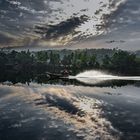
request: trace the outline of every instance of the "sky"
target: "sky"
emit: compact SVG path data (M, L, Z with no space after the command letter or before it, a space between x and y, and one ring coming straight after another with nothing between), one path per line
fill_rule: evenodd
M53 49L66 48L70 49L83 48L118 48L126 50L139 50L140 38L140 0L0 0L0 48L28 49Z

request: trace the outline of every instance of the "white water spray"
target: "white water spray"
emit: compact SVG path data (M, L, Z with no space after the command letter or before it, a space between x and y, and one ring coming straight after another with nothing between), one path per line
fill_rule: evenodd
M109 80L129 80L136 81L140 81L140 76L116 76L105 73L100 71L90 70L91 71L86 71L75 76L70 76L69 78L73 79L77 79L77 80L85 83L94 84Z

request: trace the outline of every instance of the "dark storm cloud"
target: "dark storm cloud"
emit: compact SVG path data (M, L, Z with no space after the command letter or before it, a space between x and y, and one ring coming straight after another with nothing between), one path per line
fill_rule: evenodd
M37 19L42 18L43 14L49 13L50 12L49 7L44 6L44 5L43 1L39 1L35 0L34 1L22 0L15 1L9 0L1 0L0 3L0 23L5 25L8 29L13 31L15 29L19 26L23 28L26 27L31 27L32 23L36 21ZM12 29L11 27L12 25Z
M108 27L112 30L114 29L118 30L116 29L121 29L125 28L125 30L128 26L130 32L131 29L136 30L140 30L140 1L138 0L127 0L125 3L119 6L118 10L117 10L110 15L106 15L107 23L110 26Z
M41 1L35 0L0 0L0 31L4 33L4 37L5 35L4 31L5 32L7 33L21 38L21 40L25 40L23 39L30 36L31 40L37 37L42 37L39 35L43 35L44 39L48 40L51 39L58 38L57 43L56 41L56 45L58 42L63 45L71 41L76 37L77 40L83 37L87 38L93 34L94 34L93 27L96 30L102 30L102 28L96 28L90 24L94 24L94 19L92 22L92 15L94 15L93 9L95 11L96 7L97 6L93 7L88 4L94 5L93 1L89 0L82 0L78 7L77 2L72 0L67 1L55 0L39 0ZM35 31L36 29L36 33L34 31L34 26L37 25ZM43 25L46 23L48 24L45 26L40 26L42 23ZM96 0L96 4L98 7L98 0ZM102 2L103 3L102 7L106 7L104 3ZM15 42L15 38L12 40ZM90 26L89 29L88 31L88 26ZM8 39L9 40L9 36L7 36ZM86 15L87 16L82 16L82 15ZM39 34L35 34L37 33L41 33ZM11 43L11 44L15 44L15 43ZM106 0L107 3L108 0ZM86 24L88 25L83 25Z
M0 0L0 47L4 45L10 46L15 45L17 46L22 45L28 47L32 44L38 46L43 44L45 46L52 44L59 45L64 45L68 43L70 44L74 42L79 42L80 40L84 40L96 38L95 36L98 36L98 39L105 38L109 37L109 34L111 37L115 36L111 34L115 33L119 36L124 40L127 40L123 36L127 37L129 32L129 34L133 33L138 35L137 31L140 31L140 15L139 17L140 9L140 4L139 0L95 0L93 3L93 0L68 0L64 1L58 0ZM116 40L115 37L106 40ZM117 37L117 40L122 40L118 38Z
M0 47L9 46L15 45L18 46L19 44L19 38L24 41L22 44L20 41L20 45L24 45L24 42L26 46L26 42L24 38L32 38L30 39L31 41L33 37L34 38L35 35L32 30L33 30L33 25L37 23L38 22L43 21L41 20L45 17L43 16L47 17L51 11L50 7L49 6L49 1L46 0L46 3L48 2L48 5L44 4L44 0L39 0L41 1L35 0L0 0L0 32L1 30L0 39ZM16 35L18 40L16 45ZM14 38L12 37L13 35L14 37ZM10 37L9 35L10 33Z
M70 34L73 34L77 32L73 30L75 29L75 28L79 26L83 23L88 20L88 17L84 15L80 17L73 17L69 19L68 19L65 21L61 22L58 24L54 25L38 26L35 27L35 32L41 34L47 39L55 39L55 38Z
M105 14L102 16L106 30L107 30L106 34L103 34L97 37L91 39L95 40L94 41L92 45L91 41L89 46L96 44L94 45L99 46L102 48L104 47L107 48L113 48L117 47L121 49L130 50L139 50L140 38L140 1L138 0L125 0L124 3L120 4L116 10L110 14Z

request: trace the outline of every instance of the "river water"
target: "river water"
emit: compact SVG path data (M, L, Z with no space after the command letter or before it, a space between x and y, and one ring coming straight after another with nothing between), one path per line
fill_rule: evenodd
M0 140L25 140L29 139L34 140L101 140L139 140L140 138L140 82L139 77L134 76L132 77L118 77L94 71L90 72L83 73L76 76L71 76L69 80L75 80L78 82L73 82L65 80L57 82L50 84L45 83L39 84L32 82L29 84L23 84L19 83L13 84L9 82L1 83L0 88Z

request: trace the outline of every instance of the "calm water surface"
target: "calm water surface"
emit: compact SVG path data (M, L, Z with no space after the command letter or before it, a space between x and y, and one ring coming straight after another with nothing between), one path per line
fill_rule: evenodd
M34 140L100 140L115 140L119 139L126 140L140 140L140 83L138 80L134 81L122 80L111 81L93 84L90 83L86 84L80 81L74 82L65 80L58 83L56 81L52 84L39 84L35 83L25 84L18 83L14 85L8 82L2 83L0 85L0 140L25 140L29 139Z

